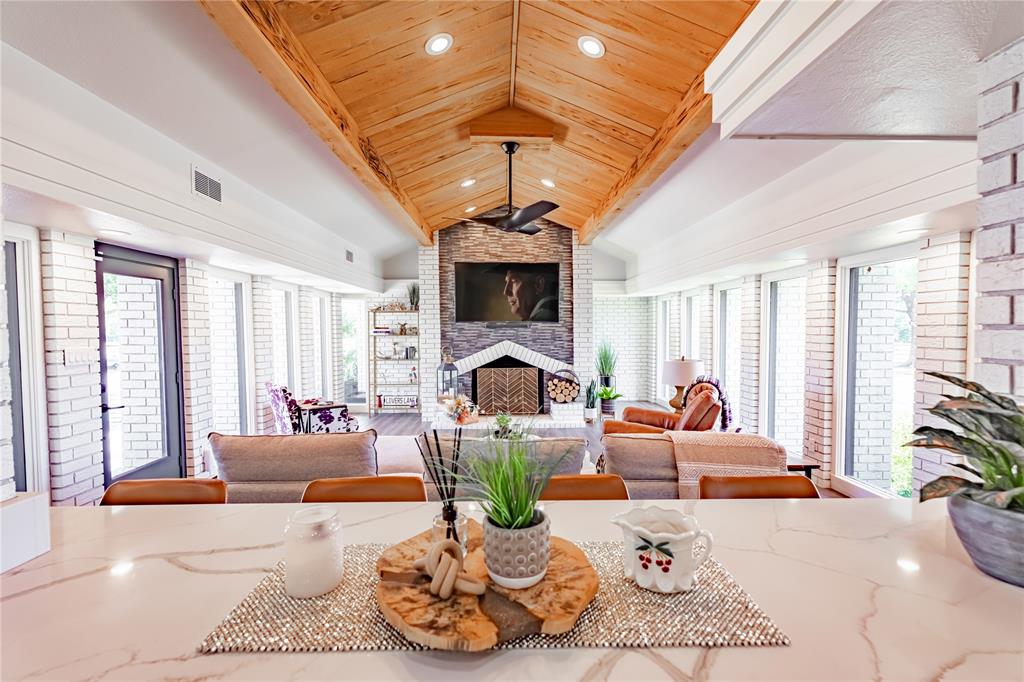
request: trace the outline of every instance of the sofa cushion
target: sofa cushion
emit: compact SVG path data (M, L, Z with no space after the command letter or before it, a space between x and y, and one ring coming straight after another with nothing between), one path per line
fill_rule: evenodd
M289 481L306 482L319 478L377 475L377 466L375 444L377 434L373 429L363 432L284 435L240 436L212 433L209 438L210 451L217 464L219 478L229 483L242 482L282 482Z
M674 485L677 479L677 471L671 438L663 432L656 434L622 433L605 435L602 439L605 462L605 472L619 475L627 481L634 480L671 481Z

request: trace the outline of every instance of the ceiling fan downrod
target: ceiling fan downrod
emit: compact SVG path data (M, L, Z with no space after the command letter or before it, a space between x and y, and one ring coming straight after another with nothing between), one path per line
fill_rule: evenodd
M507 214L511 214L513 210L512 205L512 158L520 146L518 142L512 141L506 141L500 144L502 150L506 153L508 160L508 171L507 194Z

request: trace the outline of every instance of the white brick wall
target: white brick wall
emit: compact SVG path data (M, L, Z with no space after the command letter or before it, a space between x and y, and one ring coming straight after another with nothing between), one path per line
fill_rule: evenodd
M776 340L774 352L775 362L772 437L785 446L788 456L795 458L802 456L804 432L803 428L806 348L806 305L807 283L806 276L776 282ZM760 431L766 434L768 425L760 424Z
M1024 78L1024 39L1020 39L979 64L978 146L979 157L982 161L978 174L978 189L982 195L978 202L978 218L980 231L977 236L976 311L977 319L974 350L974 378L995 391L1013 394L1024 401L1024 176L1024 100L1021 89Z
M594 297L593 290L593 247L588 245L579 245L578 234L574 230L573 236L573 345L574 371L579 375L583 391L596 376L592 361L595 351ZM533 349L542 352L544 349Z
M213 397L210 312L209 295L209 274L206 264L192 259L179 260L179 297L181 314L182 358L184 405L184 428L186 475L192 477L206 472L206 467L201 454L208 437L213 428Z
M316 335L319 330L315 318L315 300L313 290L308 287L300 287L298 295L299 337L299 357L300 365L297 372L300 377L301 390L297 387L291 387L297 398L319 397L317 389L320 383L317 373L316 359L318 343Z
M738 425L746 431L754 433L758 432L759 422L760 341L761 319L761 275L743 277L741 303L741 391L739 396L734 397Z
M949 428L947 424L933 417L925 411L941 400L944 394L955 393L955 387L924 375L924 371L939 371L963 377L967 369L968 307L971 232L958 232L929 239L923 244L918 257L918 282L916 320L915 403L914 426L933 425ZM913 488L917 492L924 483L949 472L948 464L961 461L960 457L939 450L918 448L913 451ZM998 300L994 297L984 300Z
M804 392L804 433L803 456L821 463L822 468L814 474L815 483L824 487L830 487L833 452L833 405L835 344L836 260L830 259L811 264L807 270L806 323L805 345L806 349L806 374Z
M425 421L432 421L439 417L440 412L437 400L438 389L436 369L441 361L440 345L441 341L440 310L439 251L436 244L429 247L420 247L418 254L418 271L420 290L420 361L421 373L420 396L421 412Z
M594 331L595 349L602 341L609 341L618 353L618 361L616 369L616 387L625 400L655 400L655 359L656 355L655 336L656 317L655 312L655 297L600 296L594 298ZM594 365L596 354L589 364Z
M275 322L273 293L282 293L271 289L269 277L253 276L252 281L253 358L254 363L255 399L255 423L250 431L255 434L271 434L275 432L273 416L270 410L269 397L265 387L265 383L274 381L274 340L275 330L281 327L283 317Z
M95 504L103 494L103 465L99 354L99 325L93 239L84 236L52 230L40 230L40 237L45 365L49 435L51 500L56 505L74 505ZM83 363L65 364L65 349L84 353Z
M212 428L219 433L236 434L241 433L241 410L243 397L240 393L239 359L239 339L241 335L237 320L237 307L242 305L242 300L236 300L236 282L211 276L208 283L210 360L212 399Z
M10 353L6 285L6 260L0 250L0 501L13 497L15 493L14 468L14 449L12 441L13 428L12 413L12 390L9 359ZM0 247L4 241L0 238ZM16 273L10 273L11 278Z

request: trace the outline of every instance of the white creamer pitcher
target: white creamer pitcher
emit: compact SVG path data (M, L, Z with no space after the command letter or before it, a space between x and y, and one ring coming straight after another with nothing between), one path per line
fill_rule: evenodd
M689 591L695 584L695 575L697 570L710 554L712 546L712 537L710 533L700 529L695 517L676 511L653 506L636 509L613 517L612 522L620 526L624 533L623 561L625 576L632 579L642 588L661 593L672 593Z

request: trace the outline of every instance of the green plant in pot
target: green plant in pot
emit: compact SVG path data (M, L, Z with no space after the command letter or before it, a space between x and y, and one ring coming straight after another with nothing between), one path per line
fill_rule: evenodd
M938 497L947 497L950 517L958 536L977 567L995 578L1024 587L1024 413L1013 398L991 392L980 384L937 372L925 373L955 385L968 392L964 397L948 396L927 411L959 428L959 432L925 425L915 430L915 438L907 446L940 449L962 455L968 463L953 464L973 477L942 476L921 487L921 502Z
M598 392L596 379L591 381L586 390L584 413L585 420L589 423L596 420L597 416L597 408Z
M602 341L598 347L595 368L599 377L599 382L602 387L615 387L615 372L617 361L617 353L612 345L607 341Z
M506 412L500 412L495 415L495 421L496 429L493 435L497 438L502 438L506 439L510 437L512 430L513 419L511 414Z
M536 507L541 494L563 458L539 459L528 442L524 441L492 441L479 443L463 460L458 477L464 498L478 502L484 511L484 553L488 574L495 583L510 589L522 589L538 583L546 574L550 549L550 519Z
M603 415L610 416L615 416L615 400L623 396L610 386L601 386L597 392L597 396L601 401L601 411Z

